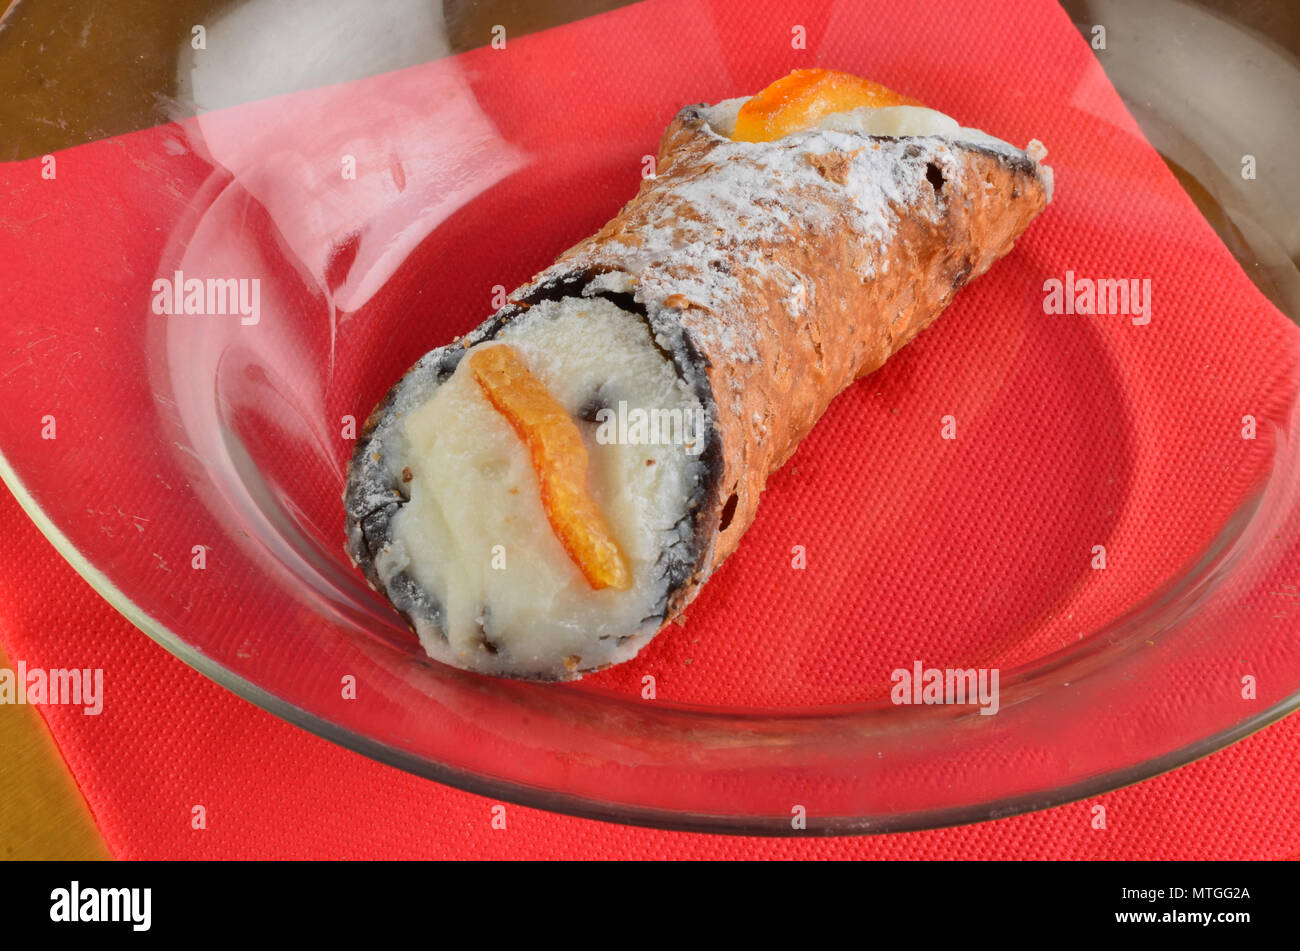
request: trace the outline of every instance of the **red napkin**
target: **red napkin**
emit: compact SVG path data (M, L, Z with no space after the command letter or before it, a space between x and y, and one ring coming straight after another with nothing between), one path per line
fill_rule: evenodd
M403 773L313 736L236 697L166 653L111 609L61 560L7 494L0 498L0 516L11 529L10 544L0 546L0 572L5 588L0 634L13 664L22 658L31 666L102 666L112 673L110 699L100 717L88 717L60 705L40 708L113 854L124 859L189 858L796 858L1129 859L1300 858L1300 717L1293 716L1213 756L1146 782L1087 801L980 825L884 836L805 840L749 838L654 831L567 817L507 804L505 830L492 828L494 802ZM1091 807L1099 802L1107 809L1107 829L1093 830ZM191 829L191 809L205 806L207 829Z
M1267 460L1259 444L1229 438L1246 407L1285 402L1295 364L1296 330L1257 294L1138 131L1064 13L1048 3L814 4L732 4L656 0L460 57L328 90L230 109L202 120L207 152L264 205L285 245L349 307L412 307L417 321L431 303L413 304L417 284L437 286L454 331L469 328L488 308L470 289L518 283L573 240L592 231L635 186L640 159L679 104L751 92L795 66L824 65L864 74L1020 145L1038 136L1060 160L1055 202L996 271L967 288L941 322L876 375L845 394L777 477L741 550L690 610L686 629L659 637L640 660L595 678L609 690L633 690L646 669L680 702L792 705L858 701L861 671L897 667L900 658L1008 667L1065 645L1153 591L1200 550ZM1090 802L978 826L880 838L779 841L641 831L509 807L506 830L492 828L491 802L394 771L315 738L240 701L168 656L89 592L27 524L0 553L6 649L30 666L106 668L113 683L111 701L97 718L56 706L42 709L113 851L121 857L385 856L818 857L1287 857L1300 851L1298 724L1294 717L1214 757L1107 797L1107 829L1092 829ZM60 200L83 214L42 216L50 197L26 186L40 174L34 161L1 169L18 229L0 230L0 285L11 313L103 312L85 323L114 327L116 309L140 304L133 286L163 255L163 241L208 167L175 143L193 135L192 123L93 144L60 155ZM327 253L363 211L324 200L296 153L280 169L263 154L267 141L309 143L334 166L328 131L375 108L390 138L421 108L449 109L453 70L493 117L500 142L444 169L400 169L404 187L470 169L504 184L478 213L516 207L520 188L545 197L509 234L536 236L527 246L491 240L454 218L437 273L389 275L441 218L436 201L388 209L391 246L354 248L347 262ZM1042 314L1040 285L1062 260L1085 276L1153 278L1153 323ZM339 412L365 410L403 365L450 334L379 336L391 323L372 319L339 326L339 349L377 354L335 383ZM1079 556L1102 537L1127 568L1079 578ZM111 347L132 345L130 334L94 339L102 387L113 386ZM786 554L794 538L823 560L817 571L790 573ZM871 505L836 488L848 476L881 486ZM963 557L989 565L995 585L972 591ZM962 453L936 435L945 413L960 420ZM611 156L579 184L565 174L565 159L592 168L591 155ZM608 196L606 209L587 199L565 215L566 188ZM531 179L507 179L526 155L547 155ZM73 397L39 367L53 410ZM485 56L517 56L518 72L488 67ZM205 806L207 829L191 829L193 806ZM791 49L793 26L805 28L807 49ZM59 280L41 280L55 254ZM29 369L16 349L11 372Z

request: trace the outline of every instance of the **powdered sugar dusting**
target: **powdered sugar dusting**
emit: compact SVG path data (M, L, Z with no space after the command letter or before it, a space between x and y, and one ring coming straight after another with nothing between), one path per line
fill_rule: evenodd
M802 310L803 289L797 275L774 271L772 247L791 242L811 242L818 233L849 233L861 248L859 277L869 281L893 234L900 214L919 214L928 162L947 168L961 159L942 137L877 138L822 129L767 143L736 142L721 136L702 122L693 131L703 154L681 175L674 176L671 167L657 180L651 180L624 212L621 230L592 242L534 280L533 286L583 265L602 272L602 287L625 287L624 282L607 275L612 270L632 275L639 300L659 307L677 300L690 309L683 319L707 350L744 363L757 358L752 323L723 319L748 283L771 281L789 290L791 311ZM836 161L835 175L824 171L827 155Z
M973 148L1033 161L1037 158L977 130L943 128L946 134L887 136L823 126L766 143L737 142L722 133L744 99L683 110L670 131L658 178L645 181L639 194L604 231L571 251L519 293L524 297L543 283L582 269L599 274L588 292L631 289L646 307L681 309L681 322L707 352L738 363L757 360L755 323L735 318L736 304L756 285L775 289L791 317L807 311L801 276L779 268L780 246L793 243L815 248L820 236L850 237L856 246L853 266L864 283L884 274L899 215L937 220L948 193L933 198L927 173L939 168L946 181L963 180L962 166Z

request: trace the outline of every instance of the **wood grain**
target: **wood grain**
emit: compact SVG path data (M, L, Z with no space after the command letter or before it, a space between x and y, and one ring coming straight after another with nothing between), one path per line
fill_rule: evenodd
M0 705L0 859L83 860L104 860L112 857L97 829L86 804L39 713L32 706ZM4 650L0 648L0 667L14 669Z

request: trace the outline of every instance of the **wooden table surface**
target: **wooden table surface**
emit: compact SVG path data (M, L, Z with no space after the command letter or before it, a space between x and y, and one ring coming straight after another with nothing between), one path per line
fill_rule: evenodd
M35 707L5 704L0 706L0 859L106 859L112 857L94 823L85 802ZM0 668L15 669L4 651L0 648Z

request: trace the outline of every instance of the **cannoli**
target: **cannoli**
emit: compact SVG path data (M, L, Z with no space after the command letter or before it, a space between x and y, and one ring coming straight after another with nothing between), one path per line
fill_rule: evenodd
M428 352L397 382L367 420L347 472L347 550L373 586L405 617L432 658L466 669L516 678L566 680L630 659L695 597L753 523L765 481L785 462L840 390L881 365L936 317L959 289L1003 255L1051 198L1052 178L1040 143L1019 149L868 81L825 70L799 70L752 97L683 108L662 135L655 174L615 218L512 294L504 307L466 337Z

